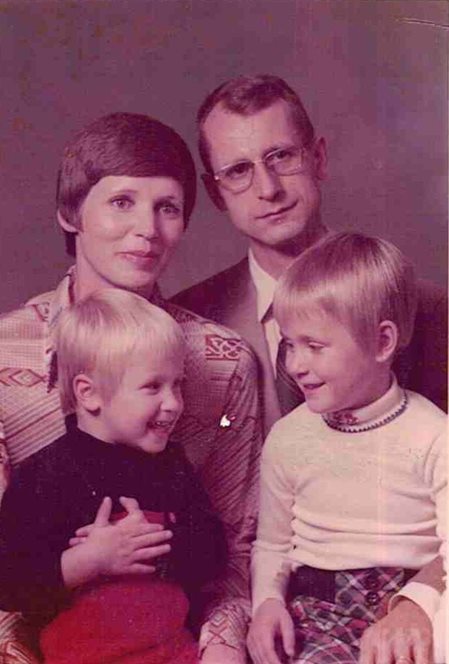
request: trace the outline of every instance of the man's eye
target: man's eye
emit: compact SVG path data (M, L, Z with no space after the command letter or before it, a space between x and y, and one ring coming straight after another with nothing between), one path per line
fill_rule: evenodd
M111 201L112 205L117 208L121 210L126 210L132 207L133 203L133 201L130 197L126 196L118 196L120 197L113 198Z
M157 392L160 388L160 383L159 383L155 381L147 384L143 387L146 387L144 388L151 392Z
M250 162L246 162L242 161L235 164L231 166L224 171L223 176L227 179L231 180L235 180L246 176L250 172L252 168L252 164Z
M297 155L297 151L293 148L284 148L276 151L267 156L267 162L270 163L282 162L286 162L292 159Z

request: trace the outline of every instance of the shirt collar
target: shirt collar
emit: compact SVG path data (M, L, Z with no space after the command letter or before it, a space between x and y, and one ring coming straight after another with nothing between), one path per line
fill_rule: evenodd
M324 414L323 418L329 427L348 433L356 433L378 428L390 422L403 413L406 409L408 404L408 400L406 391L400 387L394 374L391 374L391 386L380 398L364 407L352 410L345 410Z
M249 250L248 255L250 275L256 289L257 303L257 311L258 321L262 322L264 318L269 312L272 305L274 293L277 282L273 277L260 267L255 258L253 252Z

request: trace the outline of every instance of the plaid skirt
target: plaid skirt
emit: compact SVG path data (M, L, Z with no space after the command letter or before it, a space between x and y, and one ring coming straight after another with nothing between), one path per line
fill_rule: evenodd
M341 571L335 572L305 567L299 568L292 576L289 586L289 597L288 606L295 625L296 641L296 655L288 661L292 664L357 664L359 657L360 638L366 629L386 614L388 600L417 572L400 568L388 568L384 567Z

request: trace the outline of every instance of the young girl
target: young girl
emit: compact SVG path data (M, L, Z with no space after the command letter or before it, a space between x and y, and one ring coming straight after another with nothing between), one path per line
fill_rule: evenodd
M60 315L56 337L62 403L66 412L76 410L76 420L69 418L66 434L19 465L4 496L0 516L0 607L9 610L21 610L33 624L41 628L40 645L46 664L197 664L197 645L185 625L190 601L195 599L203 583L217 576L224 562L225 543L222 527L183 452L170 436L183 409L181 389L184 371L185 341L179 325L165 312L134 293L116 289L103 289L74 304Z
M446 437L446 415L423 396L401 389L390 369L394 355L408 344L412 333L415 308L415 291L412 269L398 250L388 242L355 234L340 234L326 238L295 261L279 282L274 301L274 312L287 347L286 368L304 394L306 402L274 425L263 449L260 517L252 561L253 620L247 642L255 664L277 664L278 638L292 662L358 662L360 635L385 612L388 597L399 591L418 570L433 561L443 547L439 535L444 529L446 466L443 456ZM410 653L397 653L396 661L411 662Z

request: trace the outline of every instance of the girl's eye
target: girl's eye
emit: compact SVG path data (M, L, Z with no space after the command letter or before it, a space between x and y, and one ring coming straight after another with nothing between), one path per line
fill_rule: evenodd
M120 196L115 198L111 200L111 202L113 206L121 210L126 210L132 207L133 203L132 199L130 197L126 196Z

